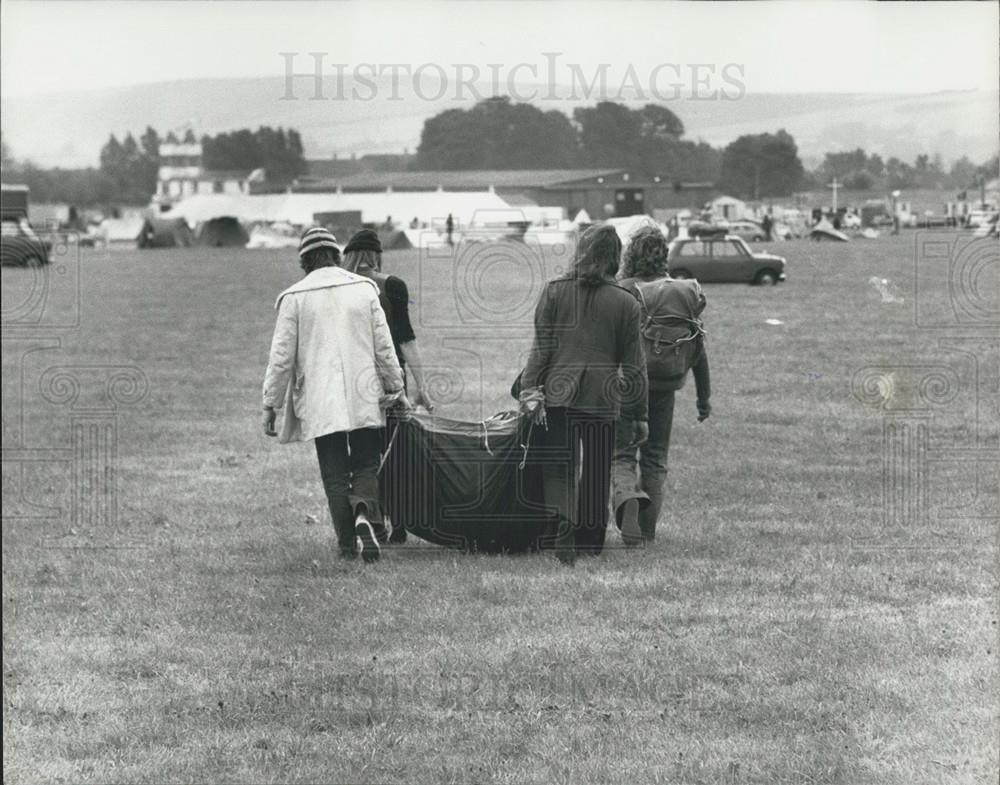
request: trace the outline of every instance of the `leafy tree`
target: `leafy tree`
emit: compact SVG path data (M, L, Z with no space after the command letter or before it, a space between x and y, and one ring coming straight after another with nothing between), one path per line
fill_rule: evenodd
M202 138L202 151L203 165L206 169L225 170L235 170L247 173L258 168L266 169L269 179L275 182L287 182L306 170L301 138L296 131L263 126L254 131L243 129Z
M546 168L572 166L576 159L576 134L567 117L558 111L543 112L530 104L513 104L508 97L495 97L480 102L468 110L454 109L445 111L425 121L417 154L418 165L425 169L449 169L453 170L483 168L509 169L518 168Z
M593 107L581 107L574 110L573 117L579 129L581 153L584 161L597 166L635 168L640 162L640 143L642 136L642 117L640 113L634 112L624 105L603 100Z
M684 135L685 130L682 121L669 109L663 106L655 104L647 104L639 110L641 121L641 136L645 139L654 139L666 141L675 141Z
M758 198L789 195L796 190L802 181L804 172L795 141L792 136L782 129L775 134L744 135L740 137L725 148L722 155L720 178L720 188L739 196Z

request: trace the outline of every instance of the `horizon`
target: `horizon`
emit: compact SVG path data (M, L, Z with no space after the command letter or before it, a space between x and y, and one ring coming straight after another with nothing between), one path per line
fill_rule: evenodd
M450 108L465 108L494 95L564 113L608 99L634 107L648 102L669 107L685 123L685 138L721 147L741 135L787 128L800 144L803 158L822 157L822 151L863 148L912 160L914 151L977 159L995 148L1000 112L1000 5L979 3L763 2L744 5L637 1L624 6L593 2L376 2L211 3L152 0L142 3L5 0L0 4L3 68L1 72L4 139L16 157L51 167L93 166L108 135L140 134L147 125L162 133L187 125L201 135L264 125L298 129L311 159L417 149L424 120ZM73 133L60 131L71 118ZM936 57L926 57L932 39Z

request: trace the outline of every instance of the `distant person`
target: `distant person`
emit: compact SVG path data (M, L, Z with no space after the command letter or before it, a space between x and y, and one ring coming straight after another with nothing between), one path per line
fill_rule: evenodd
M608 512L611 464L615 442L615 425L623 407L634 429L626 437L639 444L648 435L645 361L639 339L640 308L634 296L614 282L622 246L615 228L606 224L589 228L581 236L570 272L547 283L535 310L534 340L521 380L519 396L523 413L540 420L538 402L541 398L547 425L540 433L541 448L547 456L542 469L545 505L555 512L556 534L554 544L557 557L566 564L573 564L578 551L597 552L603 545Z
M700 319L707 301L697 280L673 280L667 273L668 241L656 227L643 227L633 234L624 255L621 286L636 296L641 308L648 386L648 441L638 446L631 441L632 425L624 411L616 430L616 445L612 471L612 505L626 546L632 547L653 539L663 503L676 391L684 385L689 370L693 369L696 385L696 405L699 423L711 414L709 368Z
M382 227L387 230L393 230L394 226L391 215L388 215Z
M379 290L379 301L386 319L399 365L402 371L404 389L410 394L413 405L423 407L429 412L434 412L434 404L426 388L423 364L409 314L409 294L407 284L398 276L382 274L382 246L377 234L369 229L362 229L353 236L345 247L343 266L346 270L374 281ZM400 525L393 528L389 541L395 543L405 542L406 530ZM391 434L386 430L383 435L383 451L388 448ZM381 540L386 538L385 527L376 528L376 534ZM408 375L412 376L413 386L408 385Z
M841 213L838 211L833 214L832 221L833 228L838 231L841 229L842 223L841 217Z
M446 230L447 245L451 246L453 245L453 241L454 221L453 216L450 212L447 217L445 226Z
M764 239L767 243L772 241L773 220L769 214L765 214L761 222L761 226L764 233Z
M411 229L415 229L419 228L419 219L415 216L411 221L409 225L410 230Z
M277 296L278 314L263 386L263 426L266 436L276 436L276 410L285 407L280 443L315 440L318 461L341 556L357 556L356 540L361 542L361 555L367 563L379 559L380 551L373 526L381 522L377 476L386 406L393 400L408 410L402 374L374 281L339 268L340 254L334 235L324 228L307 229L299 244L299 260L306 277Z

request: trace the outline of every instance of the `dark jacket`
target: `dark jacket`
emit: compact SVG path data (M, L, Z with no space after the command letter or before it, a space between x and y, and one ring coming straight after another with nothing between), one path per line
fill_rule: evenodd
M405 368L405 360L401 349L401 345L416 339L409 315L409 295L406 283L401 279L395 276L365 271L357 273L373 280L379 289L379 299L389 327L398 361L401 367Z
M647 386L645 361L639 335L640 309L637 301L630 293L610 280L595 287L584 286L577 278L563 277L549 282L539 299L535 314L535 337L521 381L522 388L543 386L546 406L574 408L615 418L620 412L635 419L647 419Z
M636 284L637 280L645 283L660 280L669 281L669 287L659 299L657 313L662 316L664 312L672 315L698 321L707 304L702 288L696 280L645 278L628 278L619 281L619 285L638 297ZM709 400L711 394L708 358L703 337L699 337L697 355L691 367L695 379L697 399L702 402ZM685 380L683 376L679 381L667 383L653 379L648 380L651 391L677 390L682 387Z

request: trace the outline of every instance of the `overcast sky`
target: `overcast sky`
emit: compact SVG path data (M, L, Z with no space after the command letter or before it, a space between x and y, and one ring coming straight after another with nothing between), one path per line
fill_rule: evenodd
M998 3L775 2L763 3L573 2L327 2L51 2L47 0L2 0L2 89L7 97L204 77L282 76L284 67L280 52L326 52L330 63L474 64L484 70L489 63L543 63L542 52L560 52L563 63L577 63L588 72L600 63L631 64L642 74L661 63L743 65L746 88L753 92L929 92L950 89L998 89Z

